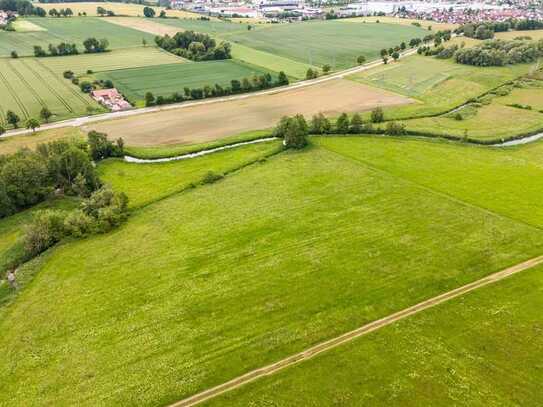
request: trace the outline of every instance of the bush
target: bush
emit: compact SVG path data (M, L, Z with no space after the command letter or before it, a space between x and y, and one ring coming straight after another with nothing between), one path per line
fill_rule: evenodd
M274 130L273 135L284 139L284 144L286 148L292 148L299 149L305 147L307 144L307 137L309 133L309 128L305 119L302 115L296 115L292 117L283 117Z
M31 223L25 228L24 239L24 247L27 258L35 257L62 239L64 235L64 212L57 210L45 210L43 211L39 211L35 214Z
M63 72L63 77L66 79L72 79L74 77L74 73L70 70L67 70Z
M309 132L312 134L327 134L331 133L331 124L329 120L321 113L313 116L310 123L310 128Z
M406 125L392 121L387 123L385 131L385 134L391 136L406 135L405 126Z
M350 122L347 114L346 113L342 113L338 118L336 122L336 133L341 134L345 134L349 133L350 126Z
M202 184L211 184L216 182L224 177L224 175L222 174L218 174L212 171L208 171L202 180Z

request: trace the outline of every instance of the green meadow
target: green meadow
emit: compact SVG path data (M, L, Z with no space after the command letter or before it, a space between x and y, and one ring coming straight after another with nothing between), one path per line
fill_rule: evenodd
M28 21L46 30L33 32L10 32L0 31L0 56L9 56L14 49L20 56L27 55L33 55L33 46L38 45L46 49L50 43L56 45L61 42L77 43L80 53L84 48L82 44L85 39L92 37L99 39L105 38L109 41L110 49L116 49L141 46L142 40L146 39L148 43L153 43L154 36L134 29L122 27L105 21L99 18L89 17L72 17L70 18L29 18Z
M475 406L538 405L543 396L541 360L543 356L543 337L541 333L541 309L543 305L543 267L539 267L463 296L356 340L277 374L247 385L203 405L212 406L268 406L330 405L357 406L363 405L386 406L454 405Z
M415 99L418 103L410 105L385 109L387 118L394 119L434 115L448 111L464 103L471 98L476 98L480 95L528 73L533 68L529 65L515 65L503 67L475 67L457 64L450 60L441 60L436 58L414 55L397 62L380 66L348 77L355 81L389 90Z
M211 61L193 63L169 64L139 68L124 69L98 73L97 77L101 79L110 79L118 89L122 91L125 96L131 100L143 100L146 93L151 92L156 96L169 96L175 92L183 93L184 88L201 88L207 85L214 87L216 83L224 87L229 86L232 79L241 80L245 78L251 79L255 75L261 75L270 71L248 64L231 60ZM277 75L273 74L274 80Z
M258 157L255 145L189 161L177 161L160 173L152 163L134 171L126 162L106 162L100 168L102 177L127 190L137 207L124 225L110 233L62 244L42 257L37 274L12 304L0 311L0 346L5 350L0 362L1 404L96 405L161 405L173 402L413 304L540 254L543 248L543 212L538 210L543 176L541 143L520 148L496 149L449 143L375 137L312 138L312 145L304 151L279 153L236 171L217 182L174 193L190 179L201 180L197 160L218 160L204 166L222 171ZM228 154L242 154L230 161ZM270 151L262 144L263 156Z

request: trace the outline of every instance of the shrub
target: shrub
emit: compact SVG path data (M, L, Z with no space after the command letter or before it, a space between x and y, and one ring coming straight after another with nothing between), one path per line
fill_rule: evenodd
M350 129L350 133L355 134L359 134L363 132L363 122L361 117L359 113L355 113L352 118L351 120Z
M313 134L329 134L331 131L331 124L329 120L321 113L313 116L311 120L309 133Z
M205 184L211 184L216 182L224 177L224 175L220 174L218 174L212 171L208 171L202 180L202 183Z
M388 122L385 130L385 134L391 136L395 136L402 135L406 134L405 127L405 126L406 125L392 121Z
M24 239L24 247L27 258L31 258L36 256L62 239L64 235L64 212L57 210L46 210L42 211L39 211L35 214L31 223L25 228Z

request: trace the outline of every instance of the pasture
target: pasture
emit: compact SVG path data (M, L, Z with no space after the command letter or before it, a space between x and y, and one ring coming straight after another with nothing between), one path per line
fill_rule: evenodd
M466 405L476 406L535 405L543 398L543 390L540 384L543 379L540 362L543 357L543 338L540 334L541 320L540 310L543 306L543 267L538 267L453 300L326 353L312 360L292 367L280 373L243 387L205 404L209 406L272 405L278 406L311 405L335 405L340 399L343 406L373 405L378 406Z
M54 58L43 58L39 61L56 73L60 74L67 70L71 70L77 75L85 74L89 69L95 72L116 70L179 63L185 62L185 60L154 46L120 49L106 53L88 54L84 54Z
M433 117L428 117L405 121L408 130L443 135L450 135L480 140L498 140L543 131L543 86L537 81L530 81L517 85L522 87L513 88L509 94L505 96L490 95L482 99L483 103L481 106L469 105L454 113ZM460 115L460 120L456 113Z
M334 69L342 69L355 66L357 57L363 55L369 60L379 59L380 49L397 46L403 41L407 42L412 38L424 36L427 32L421 28L394 24L349 24L339 21L315 21L311 22L272 25L253 30L246 30L238 33L222 34L222 37L230 41L265 52L294 60L305 64L322 66L328 64Z
M46 106L53 114L52 120L59 120L86 114L88 110L99 111L103 110L100 106L78 88L43 64L40 59L32 58L24 58L14 59L0 58L0 93L2 97L0 101L0 122L5 123L5 115L8 110L14 111L21 119L21 126L27 118L39 118L39 111Z
M23 32L0 32L0 56L9 56L12 50L17 51L20 56L27 55L33 55L33 46L38 45L46 49L50 43L55 44L62 42L76 43L81 53L83 49L82 42L89 37L94 37L100 39L104 38L108 39L110 49L115 49L141 46L144 38L150 45L155 40L153 36L136 30L108 23L103 19L91 17L73 17L69 18L31 18L27 20L47 31Z
M441 60L436 58L414 55L397 62L381 66L352 75L348 79L402 94L416 99L419 103L399 108L389 109L386 112L388 118L396 118L420 116L438 114L452 109L464 103L470 98L474 98L499 86L529 72L533 67L529 65L517 65L502 67L486 67L482 68L457 64L450 60Z
M300 113L308 117L319 112L334 116L342 112L352 112L370 110L378 106L400 105L410 103L409 99L389 92L344 80L339 79L280 93L275 93L217 103L211 99L198 105L181 107L169 110L101 122L86 126L84 130L95 129L107 133L113 138L122 137L130 146L160 146L184 143L188 144L207 142L231 135L258 129L268 129L274 126L282 116ZM323 104L324 99L327 103Z
M152 92L155 96L169 96L175 92L182 94L185 87L191 88L201 88L207 85L212 87L216 84L223 86L230 86L231 79L241 80L246 77L250 79L255 75L260 75L271 72L247 64L230 60L208 61L195 63L169 64L137 68L122 69L99 73L95 76L101 79L110 79L119 90L129 99L133 101L143 101L146 92ZM273 74L274 80L277 74Z
M543 169L532 160L540 160L541 144L522 149L489 149L445 143L358 137L314 139L315 145L301 152L285 152L243 169L214 184L198 187L159 201L134 212L125 225L110 233L60 245L43 258L40 272L5 313L0 311L0 343L6 357L0 359L1 403L8 406L26 403L95 405L99 403L148 405L167 404L405 307L542 253L543 212L537 209L543 180ZM149 180L142 180L142 189L160 198L162 191L149 187ZM509 215L510 204L515 202L514 213Z

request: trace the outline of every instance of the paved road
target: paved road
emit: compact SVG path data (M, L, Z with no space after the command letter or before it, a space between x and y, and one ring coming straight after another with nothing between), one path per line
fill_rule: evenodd
M332 349L413 315L485 286L492 284L518 273L535 267L543 263L543 256L539 256L492 274L473 282L447 292L402 310L381 319L374 321L354 330L319 344L267 366L254 370L224 383L201 392L171 405L170 407L184 407L193 406L235 389L264 376L268 376L293 365L312 358L317 355Z
M209 99L195 102L186 102L174 104L141 108L118 112L113 112L90 116L85 116L73 119L42 125L38 131L67 127L77 127L88 124L98 122L149 113L186 108L194 106L204 105L229 101L245 99L291 91L305 87L311 86L332 80L344 78L345 76L364 71L383 64L383 61L379 60L320 77L316 79L297 82L287 86L268 90L225 97ZM9 131L0 136L2 138L33 133L31 130L23 129L18 129ZM400 57L403 58L416 53L415 48L402 53Z

